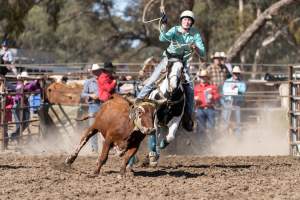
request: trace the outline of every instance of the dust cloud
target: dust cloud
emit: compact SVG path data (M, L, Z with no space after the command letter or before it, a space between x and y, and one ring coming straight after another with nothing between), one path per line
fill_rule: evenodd
M219 132L215 142L211 143L211 155L218 156L238 156L271 155L289 155L288 134L288 123L287 112L284 110L271 111L267 109L257 114L260 118L255 122L250 122L243 124L242 134L240 138L234 135L234 131L227 130L221 133Z
M68 154L72 152L79 143L80 139L81 131L76 132L75 133L73 129L73 132L66 133L58 135L58 134L52 136L48 136L44 138L40 138L37 140L33 140L24 146L22 147L21 152L22 154L26 154L30 155L35 154L43 155L60 154ZM87 155L91 154L91 149L90 140L83 148L80 152L80 155Z

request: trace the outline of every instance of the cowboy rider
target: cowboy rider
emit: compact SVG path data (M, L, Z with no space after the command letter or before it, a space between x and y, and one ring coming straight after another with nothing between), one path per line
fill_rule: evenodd
M173 26L170 30L166 32L167 16L163 12L161 20L162 25L159 40L163 42L170 42L170 44L163 54L160 62L155 68L149 79L146 81L145 85L140 92L137 97L137 101L145 98L154 88L154 84L160 76L161 72L165 71L168 64L168 60L172 58L176 58L180 60L173 63L173 65L183 65L184 79L183 86L186 96L185 117L183 117L183 127L189 131L192 131L193 127L192 115L194 111L194 92L192 80L189 74L189 62L191 59L193 50L197 51L201 56L205 56L205 48L201 36L199 32L196 28L192 27L195 21L194 13L190 10L186 10L181 13L180 18L180 26ZM156 145L156 139L155 135L150 135L148 142L149 156L150 166L157 166L158 155Z
M159 35L159 40L163 42L170 42L170 44L163 54L160 63L156 67L154 71L137 97L137 101L145 98L154 88L154 84L160 76L161 72L165 71L168 64L169 59L174 58L178 59L172 65L183 65L183 70L184 78L183 87L185 92L186 98L185 115L183 118L183 126L186 130L191 131L193 130L193 124L192 115L194 111L194 93L192 80L189 74L189 62L192 57L192 52L195 51L203 57L205 54L205 48L200 34L198 30L193 27L195 20L194 14L191 10L186 10L181 13L180 18L180 26L175 26L166 32L167 16L162 12L161 24L162 22L160 37Z

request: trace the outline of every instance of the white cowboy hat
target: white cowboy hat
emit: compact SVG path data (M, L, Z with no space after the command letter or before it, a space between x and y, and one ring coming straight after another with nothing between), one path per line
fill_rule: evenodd
M225 52L220 52L220 57L222 58L226 58L227 57Z
M27 71L23 71L22 73L21 71L20 77L29 77L29 75Z
M233 73L241 73L241 70L239 66L234 66L232 72Z
M220 52L215 52L211 57L212 59L216 58L220 58L221 56Z
M104 68L97 64L92 64L92 66L91 71L95 71L101 69L102 69Z
M208 76L208 74L207 70L204 69L200 71L199 76L199 77L203 77Z

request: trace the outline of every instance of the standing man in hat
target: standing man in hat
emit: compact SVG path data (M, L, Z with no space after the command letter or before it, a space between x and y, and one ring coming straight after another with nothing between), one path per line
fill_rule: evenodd
M228 62L227 61L227 57L225 53L226 52L220 52L220 63L222 68L225 68L226 72L226 79L230 78L231 77L232 69L232 65Z
M91 72L93 76L92 78L88 79L84 82L83 90L81 94L81 98L85 100L85 101L88 105L88 112L89 116L93 116L97 113L100 108L100 103L98 91L99 91L97 80L100 75L103 68L104 67L101 67L97 64L93 64L91 70ZM98 138L97 134L91 137L91 144L92 152L98 153ZM89 118L89 125L92 125L94 121L94 118Z
M240 136L241 134L241 118L240 107L244 100L243 96L245 93L247 88L245 83L241 78L241 71L239 66L234 66L233 70L232 71L232 77L226 80L223 86L223 101L224 99L223 108L223 117L225 125L225 129L227 129L230 121L231 113L233 112L235 113L236 127L235 132L236 136Z
M217 86L219 90L220 92L222 87L222 86L224 82L226 79L226 72L227 72L225 68L222 68L220 60L221 57L220 52L215 52L211 57L213 62L212 63L207 69L209 75L211 79L211 83Z
M215 106L217 102L220 98L220 95L216 86L216 85L210 83L208 73L206 70L201 70L200 74L199 75L200 80L196 82L194 90L194 98L196 106L196 117L198 124L198 132L201 134L206 133L207 128L208 129L212 130L215 126Z
M97 80L98 84L98 88L99 100L102 102L104 102L108 100L115 91L116 87L116 81L113 76L114 68L114 67L111 62L106 62L104 63L104 67L105 68L101 69L101 73L99 76Z

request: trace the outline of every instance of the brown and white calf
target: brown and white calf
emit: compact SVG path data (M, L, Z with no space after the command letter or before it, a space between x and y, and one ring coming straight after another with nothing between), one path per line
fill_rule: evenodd
M112 98L103 104L95 117L95 121L92 126L91 126L85 130L81 137L80 143L72 154L65 159L65 164L70 166L74 162L82 148L92 136L100 132L104 138L102 150L99 156L96 169L94 173L99 174L101 168L108 158L109 149L115 146L122 150L124 159L120 172L122 174L124 174L129 160L137 151L140 144L147 134L154 132L154 120L156 108L156 103L149 101L139 103L133 107L130 102L121 96L115 94Z

